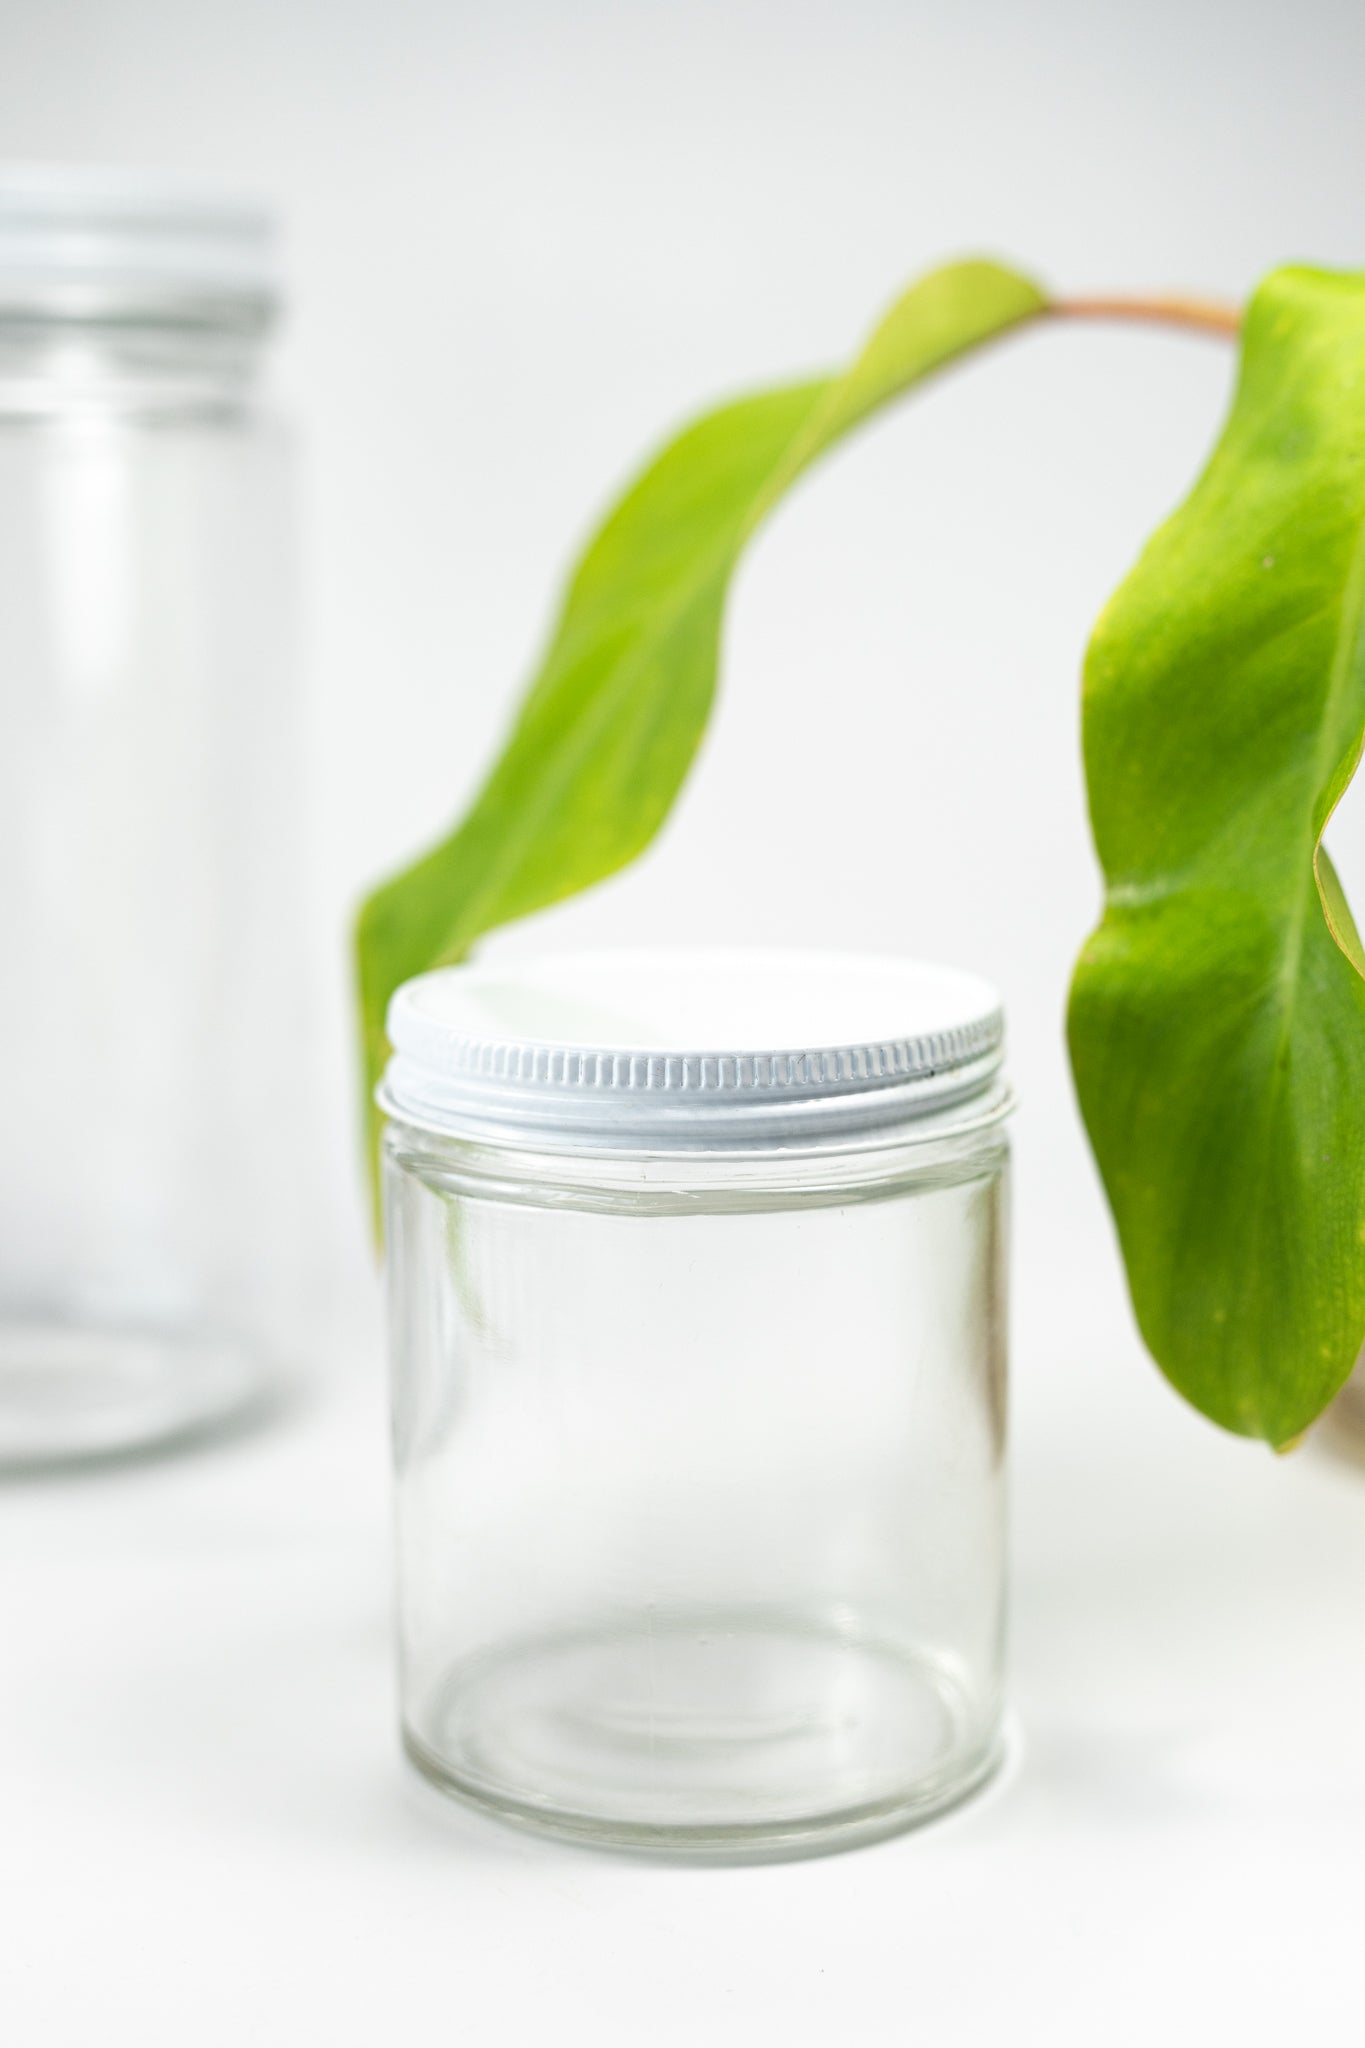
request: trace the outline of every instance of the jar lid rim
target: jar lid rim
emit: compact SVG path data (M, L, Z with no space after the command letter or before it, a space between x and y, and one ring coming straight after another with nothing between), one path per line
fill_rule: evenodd
M997 991L979 976L895 956L728 949L648 949L515 956L436 970L402 985L388 1008L392 1055L379 1096L390 1117L454 1134L523 1142L533 1137L622 1150L636 1144L673 1149L793 1143L893 1125L936 1113L987 1088L1003 1064L1004 1019Z
M95 168L19 164L0 166L0 305L6 313L68 319L187 317L232 317L238 312L263 321L278 302L279 282L275 219L265 203L185 176Z

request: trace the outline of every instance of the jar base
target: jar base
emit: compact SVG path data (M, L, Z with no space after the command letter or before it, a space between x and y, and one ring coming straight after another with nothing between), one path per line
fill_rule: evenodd
M240 1422L266 1404L268 1377L256 1356L233 1340L191 1333L128 1330L26 1320L0 1323L0 1471L36 1470L128 1457L175 1447Z
M948 1660L803 1617L712 1613L642 1617L489 1652L450 1667L403 1738L409 1758L439 1788L520 1826L598 1846L737 1860L813 1854L887 1836L939 1814L985 1782L1001 1759L998 1716L973 1702Z

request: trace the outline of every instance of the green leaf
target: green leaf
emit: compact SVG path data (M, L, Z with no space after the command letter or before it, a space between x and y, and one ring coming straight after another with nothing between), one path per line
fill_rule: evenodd
M1086 661L1083 730L1093 830L1107 886L1104 918L1079 960L1070 1001L1069 1041L1081 1106L1115 1215L1138 1321L1149 1348L1175 1386L1218 1424L1283 1446L1302 1433L1347 1377L1365 1337L1365 990L1360 943L1320 836L1358 761L1365 722L1365 278L1291 269L1275 273L1256 294L1245 321L1240 382L1222 439L1189 501L1155 537L1101 619Z
M370 897L359 915L357 943L367 1107L388 1052L384 1018L390 995L410 975L461 959L482 933L561 900L622 868L649 844L667 815L699 746L714 694L724 607L731 576L745 543L782 494L820 454L875 411L956 358L1045 309L1042 293L1025 278L992 263L972 260L937 271L913 286L890 311L850 369L840 375L740 400L702 418L664 449L610 514L575 570L546 656L499 761L465 818L445 840Z

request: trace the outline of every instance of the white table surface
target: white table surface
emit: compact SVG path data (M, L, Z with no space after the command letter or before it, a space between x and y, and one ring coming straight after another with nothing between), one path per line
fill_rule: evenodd
M1365 2028L1365 1472L1312 1444L1286 1460L1221 1437L1182 1408L1134 1350L1099 1358L1073 1345L1016 1371L1013 1759L999 1781L956 1815L881 1846L769 1867L681 1868L544 1844L468 1814L421 1786L397 1752L389 1634L386 1443L378 1370L339 1369L328 1391L268 1432L173 1461L0 1489L0 2039L19 2048L88 2044L376 2044L933 2043L1360 2042Z

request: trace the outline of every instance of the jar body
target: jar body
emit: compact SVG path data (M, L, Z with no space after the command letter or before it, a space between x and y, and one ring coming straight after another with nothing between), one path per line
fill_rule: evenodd
M183 336L170 363L115 360L76 327L28 332L19 363L0 352L0 672L6 741L0 752L0 921L11 993L0 1034L0 1461L20 1462L134 1450L215 1425L269 1391L268 1357L289 1349L296 1329L298 1196L287 1166L296 1117L273 1053L280 1028L297 1027L303 969L298 736L291 656L289 439L208 368L187 379L202 338ZM279 1117L287 1145L273 1155L260 1136Z
M511 1818L603 1842L715 1853L802 1851L883 1833L952 1803L988 1772L998 1753L1003 1635L1006 1153L998 1123L955 1139L818 1159L536 1165L391 1125L386 1160L403 1712L409 1753L439 1782Z

